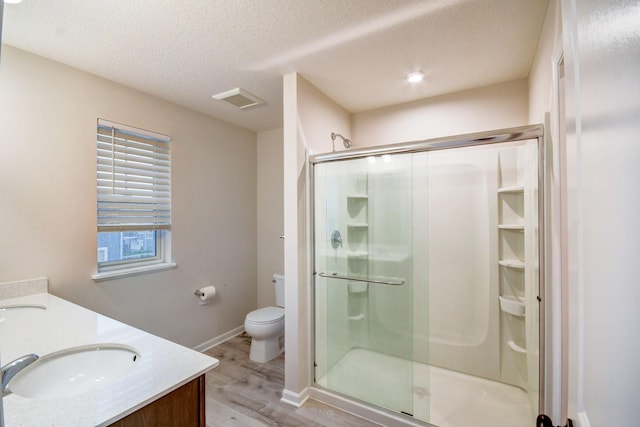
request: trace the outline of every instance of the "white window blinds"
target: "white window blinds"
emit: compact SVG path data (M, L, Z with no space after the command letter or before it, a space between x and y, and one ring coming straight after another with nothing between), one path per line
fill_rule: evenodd
M171 225L170 160L170 138L165 136L105 121L100 119L97 128L97 222L98 232L112 232L132 230L150 230L169 229Z

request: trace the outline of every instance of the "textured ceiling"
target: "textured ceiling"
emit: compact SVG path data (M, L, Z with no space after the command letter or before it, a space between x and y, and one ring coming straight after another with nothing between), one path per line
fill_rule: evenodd
M297 71L351 113L526 77L529 73L548 0L107 0L24 0L18 5L5 4L3 43L64 63L243 127L257 131L282 127L282 75ZM266 101L267 105L242 111L211 98L215 94L240 86ZM418 85L410 85L403 80L406 73L422 69L427 79Z

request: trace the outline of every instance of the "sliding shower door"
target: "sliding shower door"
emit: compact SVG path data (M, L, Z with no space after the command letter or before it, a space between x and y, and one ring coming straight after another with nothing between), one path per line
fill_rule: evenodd
M428 322L426 284L415 287L414 276L426 278L427 274L418 274L420 267L414 265L415 253L421 254L420 261L426 265L425 239L416 242L414 236L424 236L424 230L413 230L426 222L414 221L414 212L426 212L426 167L415 167L416 163L427 164L424 154L396 154L318 164L314 166L315 318L315 374L316 384L338 393L397 412L427 419L429 379L428 371L416 372L414 360L427 360L426 339L417 340L416 336L426 337Z
M491 426L504 422L512 426L530 426L539 410L541 385L540 358L540 308L544 298L542 280L544 276L543 157L542 127L532 126L479 134L312 156L313 207L315 350L315 384L328 394L341 395L442 427Z

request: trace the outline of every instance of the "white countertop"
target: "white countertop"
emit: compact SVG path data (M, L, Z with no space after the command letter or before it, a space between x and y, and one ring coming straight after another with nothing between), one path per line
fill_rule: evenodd
M0 306L20 304L40 304L46 306L45 310L36 309L0 311L0 356L3 365L19 357L33 353L41 356L67 348L96 343L119 343L135 348L141 357L134 368L119 381L98 390L75 396L46 399L31 399L12 394L4 397L4 407L5 427L50 426L104 426L116 421L198 377L218 365L218 360L94 312L49 294L37 294L28 296L0 300Z

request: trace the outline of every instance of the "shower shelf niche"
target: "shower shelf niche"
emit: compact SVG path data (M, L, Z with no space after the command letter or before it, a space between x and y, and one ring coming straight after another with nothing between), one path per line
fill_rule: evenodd
M364 260L368 258L369 254L368 252L349 252L348 251L347 256L349 259Z
M368 174L364 173L354 177L354 179L347 183L346 197L347 239L347 277L369 277L369 213ZM348 282L348 297L347 301L348 315L348 320L352 322L350 327L362 329L367 311L369 284L365 282L355 280Z
M348 316L349 320L361 320L365 319L365 318L364 314L360 313L359 314Z
M521 298L510 296L499 296L501 310L504 312L514 316L521 317L525 317L525 305Z
M357 221L366 220L369 196L365 193L351 193L346 195L347 203L347 207L348 213L352 220L353 221Z
M526 354L527 352L526 348L524 348L522 343L516 343L515 341L511 340L507 342L510 349L519 354Z
M525 301L528 253L526 243L530 237L528 210L529 187L522 184L527 179L522 169L523 165L518 163L519 153L506 151L500 153L501 172L497 192L497 209L498 253L499 283L498 306L501 322L501 342L503 362L501 377L505 382L522 387L527 388L527 371L522 371L523 362L522 357L527 355L528 336L526 326L531 316L527 317Z
M498 227L499 229L503 230L520 231L524 231L524 225L522 224L499 224Z
M517 260L499 260L498 263L499 265L507 268L520 269L524 269L525 265L523 261Z
M505 193L523 193L524 191L524 186L513 186L511 187L502 187L498 189L498 193L504 194Z
M347 226L349 228L368 228L368 223L348 223Z

